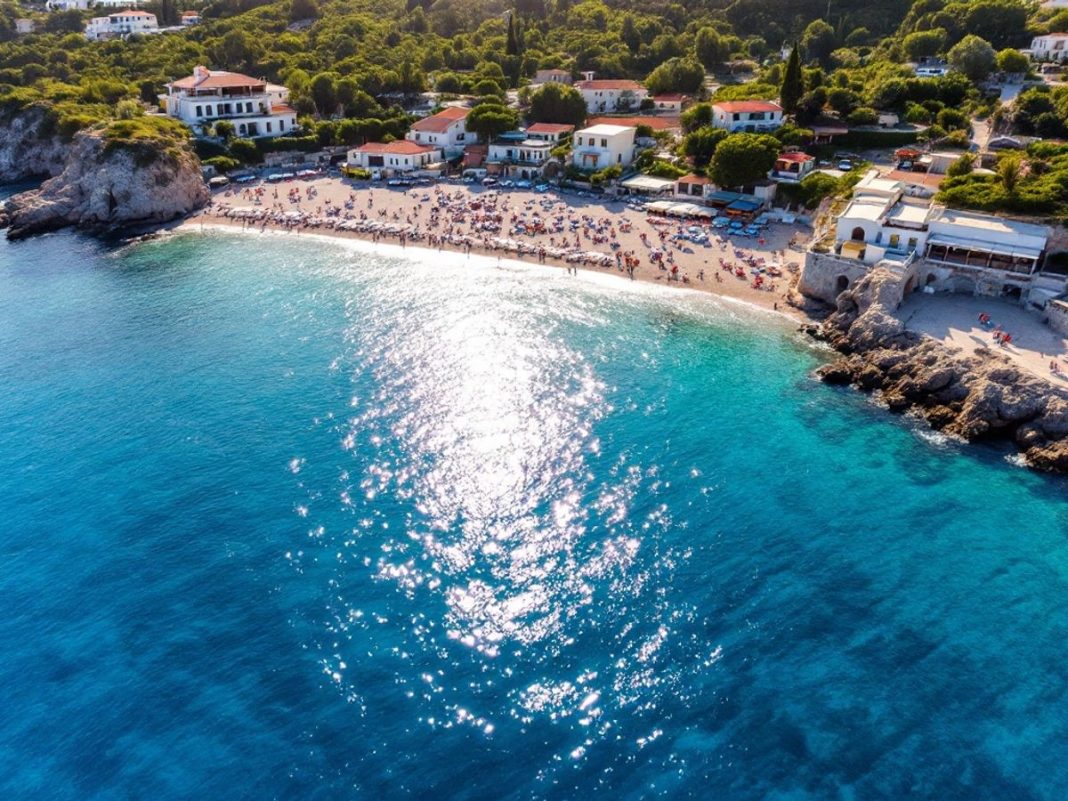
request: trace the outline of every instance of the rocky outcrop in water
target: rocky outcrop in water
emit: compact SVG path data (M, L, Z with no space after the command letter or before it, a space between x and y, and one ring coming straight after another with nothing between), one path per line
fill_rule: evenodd
M984 348L969 356L936 340L905 330L903 323L890 312L896 302L896 276L877 268L838 298L837 309L821 324L808 327L809 333L833 346L842 356L817 371L823 381L834 384L851 384L869 392L878 391L891 410L912 410L925 418L933 428L969 441L998 438L1014 440L1029 465L1040 470L1068 473L1068 393L1018 367L1002 355Z
M63 168L36 189L13 196L4 205L0 223L7 224L9 238L17 238L68 226L76 226L96 232L114 231L132 226L157 224L179 218L207 204L211 195L203 180L200 163L190 148L184 130L177 132L167 121L143 120L115 123L109 128L76 133L63 149ZM50 152L50 140L41 139L42 152Z

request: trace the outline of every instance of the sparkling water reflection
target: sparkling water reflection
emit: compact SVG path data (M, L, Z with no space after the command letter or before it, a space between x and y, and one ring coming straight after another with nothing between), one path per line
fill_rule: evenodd
M366 254L312 239L210 234L180 237L114 252L67 235L0 247L0 520L4 518L0 678L7 714L0 719L0 798L574 798L598 792L620 798L822 799L827 798L1059 799L1068 781L1064 681L1066 485L1027 473L986 452L931 438L855 395L822 387L807 377L818 356L784 327L702 298L538 271L471 267L461 257Z

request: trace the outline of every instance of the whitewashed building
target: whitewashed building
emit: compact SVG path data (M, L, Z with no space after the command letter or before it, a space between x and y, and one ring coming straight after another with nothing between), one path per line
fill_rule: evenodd
M192 10L186 10L181 13L180 20L180 24L183 26L189 26L198 24L202 21L198 11Z
M1051 61L1062 62L1068 59L1068 33L1050 33L1033 38L1029 49L1032 59L1039 61Z
M631 110L637 108L648 95L647 90L636 81L619 79L593 79L593 72L587 72L584 79L574 85L586 102L588 113L598 113Z
M27 18L19 18L15 20L15 30L17 35L25 35L33 33L35 29L35 25L34 20Z
M598 124L575 132L573 139L572 162L576 168L586 171L595 171L614 165L625 167L631 164L635 157L635 140L637 129L632 126L623 126L607 124Z
M528 138L526 133L517 131L500 137L489 145L486 164L493 172L523 179L533 179L541 176L545 167L551 160L551 151L556 142L543 139Z
M208 135L211 127L216 121L225 120L233 124L238 137L257 138L292 135L297 127L297 115L295 109L288 105L288 88L238 73L209 70L202 66L196 66L192 76L167 84L167 94L161 97L167 114L187 124L199 135Z
M90 0L48 0L45 4L46 9L50 11L87 10L90 6ZM132 6L136 7L137 3L128 3L127 6Z
M571 136L575 129L575 126L568 124L544 123L532 123L524 132L527 139L538 140L552 143L554 145L559 144Z
M778 104L770 101L758 100L747 100L743 101L727 101L712 105L712 123L714 127L734 132L769 132L781 127L783 120L783 108Z
M469 135L466 128L466 119L471 109L460 107L448 107L437 113L416 121L405 136L407 140L420 145L426 145L441 149L446 158L453 158L462 154L464 146L477 138Z
M100 17L94 17L87 24L85 30L85 37L92 41L136 35L154 34L159 32L158 20L154 14L139 10L125 10Z
M371 170L380 170L388 174L407 173L434 168L443 161L443 152L439 146L421 145L408 140L397 140L389 143L369 143L349 151L347 157L347 163L349 167Z
M903 296L920 289L1002 297L1040 308L1051 299L1068 291L1068 276L1046 272L1042 268L1050 233L1048 227L986 214L954 210L905 195L903 182L880 177L873 169L856 185L851 201L837 220L830 252L822 250L819 238L807 254L800 285L802 293L830 301L878 264L899 277Z
M535 87L550 83L556 83L566 85L572 85L572 77L569 71L561 69L541 69L536 71L535 75L530 84Z

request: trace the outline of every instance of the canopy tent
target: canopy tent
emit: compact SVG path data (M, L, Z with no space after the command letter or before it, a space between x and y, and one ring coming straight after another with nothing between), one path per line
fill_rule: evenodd
M958 250L966 250L978 253L985 253L1014 258L1026 259L1036 261L1040 258L1042 250L1038 248L1031 248L1012 244L973 240L941 234L935 234L928 237L927 245L941 246Z
M740 215L751 214L755 212L760 208L760 204L757 202L739 199L734 201L728 205L726 210L728 214L735 215Z
M673 191L675 185L674 181L653 176L638 174L621 182L621 187L632 192L659 194Z
M677 217L697 217L710 218L716 215L712 210L696 204L684 202L677 202L662 200L646 204L645 210L651 213Z

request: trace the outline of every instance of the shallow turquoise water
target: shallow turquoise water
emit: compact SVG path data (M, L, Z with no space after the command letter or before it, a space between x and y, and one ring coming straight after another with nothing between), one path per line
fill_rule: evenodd
M316 240L215 234L185 236L115 252L68 234L0 246L0 689L0 797L8 799L572 798L875 799L1061 799L1068 784L1068 518L1067 483L1014 468L1002 452L947 445L852 393L829 389L808 378L820 355L782 326L715 301L550 273L465 267L454 258L368 255Z

